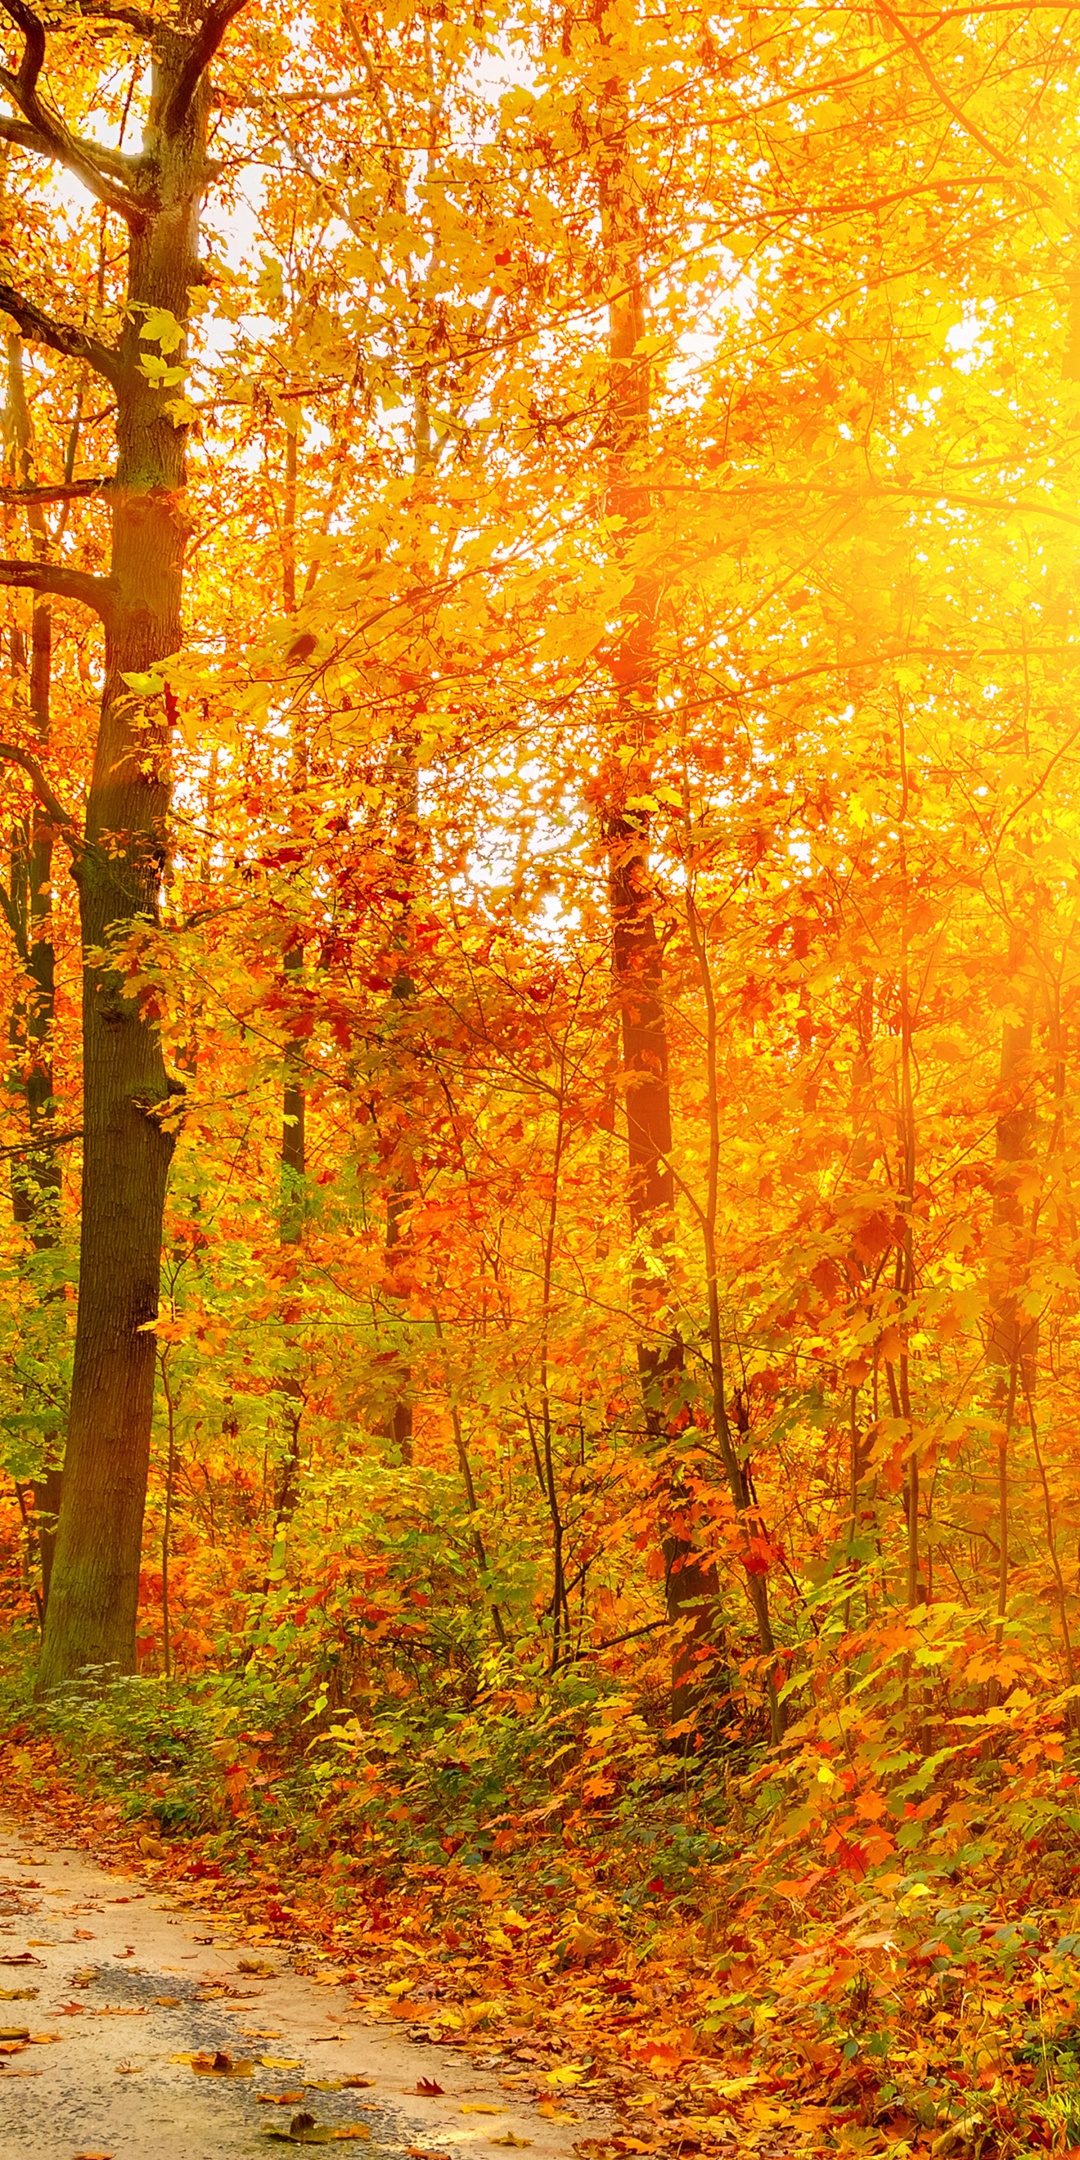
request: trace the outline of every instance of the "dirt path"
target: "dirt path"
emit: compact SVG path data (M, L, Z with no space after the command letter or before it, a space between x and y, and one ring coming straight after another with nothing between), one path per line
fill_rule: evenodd
M0 2160L74 2160L81 2154L112 2160L217 2160L289 2149L267 2135L297 2126L297 2143L329 2141L303 2135L305 2115L319 2128L354 2131L356 2142L337 2146L378 2159L409 2154L501 2160L501 2149L529 2145L535 2160L569 2160L576 2140L599 2126L583 2119L563 2127L537 2114L513 2060L496 2056L470 2062L451 2047L405 2041L349 2005L348 1991L330 1990L293 1972L284 1946L254 1948L217 1916L177 1907L145 1880L107 1870L73 1848L50 1850L0 1821ZM204 2072L177 2058L194 2054L220 2064ZM418 2079L435 2083L441 2092L418 2094ZM265 2096L293 2096L269 2105Z

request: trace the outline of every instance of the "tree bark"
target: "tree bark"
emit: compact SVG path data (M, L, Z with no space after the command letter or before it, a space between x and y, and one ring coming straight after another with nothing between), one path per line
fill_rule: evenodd
M180 647L184 549L185 432L140 363L154 350L147 317L159 310L161 359L182 359L169 322L185 329L191 288L199 282L198 237L200 204L209 177L207 65L236 4L181 12L181 29L159 25L153 29L151 98L142 154L131 165L131 193L121 206L130 228L125 324L117 348L90 359L113 383L117 400L117 452L103 695L83 844L76 861L83 954L84 1155L78 1316L63 1496L38 1689L54 1688L89 1663L120 1673L134 1669L140 1558L152 1419L162 1217L173 1138L168 1115L182 1086L166 1072L158 1026L127 987L121 947L132 926L157 920L170 792L169 724L160 696L137 681Z
M14 1085L24 1102L30 1142L41 1136L46 1145L12 1156L12 1213L35 1254L54 1249L58 1234L61 1175L58 1150L48 1142L53 1113L53 1041L55 1010L55 959L52 932L52 892L53 826L39 802L32 797L26 816L16 822L11 847L9 920L25 985L13 1002L10 1030ZM11 662L15 708L24 707L36 752L46 752L50 733L52 611L49 596L34 594L29 655L22 627L12 627ZM46 560L50 542L43 505L33 490L32 426L25 391L21 338L15 333L7 341L6 434L15 490L22 492L35 558ZM44 1465L33 1481L33 1526L41 1577L38 1606L42 1626L47 1611L61 1492L61 1470L46 1444Z

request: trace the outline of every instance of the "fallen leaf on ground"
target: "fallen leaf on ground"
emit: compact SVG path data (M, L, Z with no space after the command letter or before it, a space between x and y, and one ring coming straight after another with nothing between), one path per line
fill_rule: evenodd
M449 2160L448 2154L435 2150L416 2146L406 2148L410 2160Z
M505 2112L503 2108L487 2103L471 2103L460 2106L460 2112L464 2114L478 2114L495 2115Z
M346 2075L341 2079L341 2086L346 2089L353 2089L370 2088L376 2085L378 2081L374 2077L358 2074Z
M417 2094L429 2096L438 2096L443 2094L444 2089L434 2078L422 2077L417 2080L415 2088Z
M44 1968L44 1961L37 1959L29 1950L22 1953L16 1953L0 1956L0 1965L9 1966L31 1966Z
M278 2058L262 2056L256 2059L261 2067L281 2070L302 2068L301 2060L297 2058Z
M578 2120L575 2116L559 2109L554 2102L541 2102L536 2109L537 2114L547 2120L562 2123L568 2123Z
M303 2100L304 2095L303 2089L296 2091L289 2091L278 2094L261 2093L256 2095L257 2103L275 2105L295 2105Z
M153 1998L155 2006L171 2007L175 2007L180 2005L182 1999L174 1996L163 1995Z
M144 2066L136 2064L127 2061L123 2061L115 2066L116 2075L132 2075L139 2074Z
M73 2156L73 2160L113 2160L113 2156L109 2153L96 2151L83 2151Z
M40 1991L36 1986L31 1988L0 1989L0 2001L6 2001L27 2000L36 1998Z
M532 2143L531 2139L517 2137L513 2132L509 2132L499 2137L493 2137L489 2142L498 2146L516 2148L522 2148L529 2147Z
M253 1958L240 1958L237 1969L239 1973L267 1978L277 1976L277 1967L268 1960Z
M29 2040L29 2027L0 2027L0 2041L9 2040Z

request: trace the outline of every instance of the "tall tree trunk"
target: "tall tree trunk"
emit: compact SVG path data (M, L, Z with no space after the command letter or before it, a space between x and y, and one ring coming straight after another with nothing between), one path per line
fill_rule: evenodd
M419 1193L419 1177L404 1118L399 1115L397 1145L386 1198L385 1265L385 1293L400 1309L394 1331L403 1340L390 1368L389 1399L381 1434L392 1443L402 1464L413 1461L413 1383L407 1333L408 1325L410 1250L409 1217ZM415 893L419 784L415 726L408 719L396 736L392 773L397 920L393 942L401 957L391 987L392 1041L407 1024L416 989L409 972L408 953Z
M127 224L129 234L123 330L115 347L56 321L8 284L0 285L0 305L24 333L90 365L112 386L117 409L110 576L103 580L53 565L4 563L0 581L86 600L105 625L105 678L84 835L59 811L75 856L83 951L83 1181L78 1314L63 1496L39 1676L42 1691L57 1686L89 1662L120 1671L133 1670L142 1529L151 1433L162 1217L173 1138L167 1116L180 1086L166 1072L158 1027L129 989L121 949L130 926L157 920L171 782L168 720L152 671L180 646L184 547L185 428L169 413L167 371L181 362L190 291L203 277L198 259L199 211L207 179L208 64L241 0L182 6L173 24L135 22L152 47L150 104L142 152L133 159L70 134L36 92L48 45L45 29L22 0L1 0L25 40L21 65L6 84L45 155L64 164Z
M1030 900L1024 896L1010 931L1008 961L1010 1017L1003 1019L995 1121L995 1174L988 1287L988 1353L991 1406L991 1440L997 1495L998 1533L998 1573L996 1603L999 1639L1007 1607L1010 1564L1010 1508L1009 1475L1013 1430L1018 1418L1030 1428L1038 1455L1035 1403L1038 1371L1038 1322L1024 1313L1023 1304L1039 1202L1034 1199L1029 1217L1025 1211L1025 1188L1033 1179L1037 1121L1032 1089L1031 1063L1037 988L1036 938ZM1063 381L1080 382L1080 275L1073 273L1069 281ZM1049 1512L1048 1525L1055 1572L1058 1567ZM1067 620L1072 597L1061 602ZM990 1689L991 1702L998 1700L997 1682ZM1050 1152L1058 1142L1056 1122Z
M306 1102L302 1079L303 1055L295 1048L287 1054L282 1106L281 1171L281 1237L283 1243L299 1243L303 1216L303 1183L306 1173ZM284 504L282 523L282 590L284 613L290 617L296 613L296 530L299 414L293 416L295 424L286 433ZM294 799L303 793L307 774L307 748L301 714L294 719L291 783ZM302 979L304 963L303 937L295 934L285 949L283 964L286 978Z
M1039 1328L1023 1311L1022 1299L1028 1271L1028 1218L1024 1189L1032 1171L1036 1124L1030 1073L1036 989L1030 970L1030 937L1017 927L1010 938L1009 969L1018 1015L1003 1022L995 1128L995 1168L988 1291L989 1322L987 1354L990 1373L992 1444L997 1487L998 1543L997 1619L1002 1623L1006 1612L1010 1563L1009 1473L1012 1438L1017 1418L1026 1427L1036 1391Z
M306 1100L303 1082L303 1052L298 1041L286 1052L280 1152L280 1243L297 1247L302 1241L306 1207ZM273 1543L295 1509L298 1496L304 1392L296 1370L286 1373L280 1385L286 1430L286 1449L275 1499ZM282 523L282 593L284 614L296 614L296 542L299 411L286 433L284 501ZM297 711L293 723L292 764L293 830L307 779L307 743L303 713ZM304 939L299 927L293 924L282 960L286 986L302 984L304 968Z
M670 1317L669 1273L674 1237L673 1135L667 1016L647 813L639 804L651 791L657 690L654 634L659 582L652 567L638 571L624 609L612 656L616 749L604 768L601 822L607 853L613 972L620 1019L622 1072L627 1119L628 1207L633 1245L632 1298L639 1331L637 1360L646 1432L654 1448L673 1438L673 1422L682 1399L683 1343ZM649 446L651 370L640 349L645 332L638 211L622 146L624 131L612 126L600 175L601 208L609 284L606 515L617 524L619 552L629 555L648 533L653 507L642 473ZM716 1568L694 1540L689 1493L677 1468L669 1474L662 1539L668 1616L673 1628L672 1715L677 1723L691 1716L702 1702L718 1609ZM598 0L594 17L602 45L609 45L608 8ZM611 110L624 103L623 87L615 73L606 87Z
M61 1177L58 1154L48 1132L53 1116L53 1040L55 1009L55 959L51 925L53 828L41 805L33 797L25 817L17 821L12 837L8 915L25 986L13 1002L10 1030L14 1085L25 1105L28 1148L12 1158L12 1213L35 1253L52 1250L57 1242ZM46 753L50 734L52 603L47 594L33 594L29 657L22 627L16 623L10 636L15 711L25 710L34 752ZM31 419L25 392L22 339L15 333L7 340L7 396L5 422L12 479L15 487L31 487L34 479ZM41 1576L38 1604L42 1625L48 1604L61 1490L60 1463L47 1461L33 1482L34 1524ZM26 506L34 559L44 563L50 550L44 505L31 501Z

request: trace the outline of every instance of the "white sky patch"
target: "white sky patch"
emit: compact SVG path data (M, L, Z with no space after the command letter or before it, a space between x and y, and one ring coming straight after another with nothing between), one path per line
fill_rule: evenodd
M944 341L945 349L956 356L956 366L960 372L970 373L990 357L990 327L988 319L993 310L993 300L966 307L961 320L950 327Z

